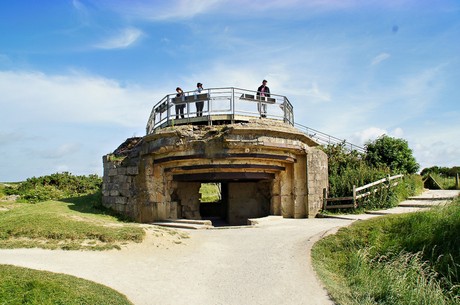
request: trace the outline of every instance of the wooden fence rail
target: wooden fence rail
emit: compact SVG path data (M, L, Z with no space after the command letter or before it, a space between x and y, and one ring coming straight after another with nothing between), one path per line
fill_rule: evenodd
M327 198L327 189L323 189L323 209L325 210L329 209L352 208L357 208L358 204L357 205L357 200L368 196L379 191L383 187L390 187L395 186L400 182L390 182L393 180L404 177L401 173L400 175L390 176L365 185L360 187L353 186L353 196L347 197ZM353 202L349 204L344 204L328 205L328 202L336 202L338 201L349 201ZM383 183L387 183L386 185L369 190L365 192L361 192L376 186Z

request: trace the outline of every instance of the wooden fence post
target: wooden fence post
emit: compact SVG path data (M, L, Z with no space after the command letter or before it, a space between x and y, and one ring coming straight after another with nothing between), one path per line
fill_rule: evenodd
M323 188L323 210L326 210L327 208L327 189L325 188Z
M457 173L456 176L456 189L459 189L460 188L459 181L459 173Z
M357 208L357 204L356 193L356 187L357 186L353 185L353 204L354 208Z

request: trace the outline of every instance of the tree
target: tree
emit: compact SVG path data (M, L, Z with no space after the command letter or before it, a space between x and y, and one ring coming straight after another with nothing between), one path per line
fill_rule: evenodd
M450 167L452 168L447 167L431 166L433 167L425 168L419 173L423 176L427 176L429 174L436 174L447 177L454 177L458 174L460 174L460 167L458 166Z
M366 151L366 160L370 165L378 167L385 166L389 167L392 173L404 173L411 174L416 173L420 166L419 165L412 154L412 150L408 146L407 140L393 138L386 135L383 135L374 141L367 142L365 145Z

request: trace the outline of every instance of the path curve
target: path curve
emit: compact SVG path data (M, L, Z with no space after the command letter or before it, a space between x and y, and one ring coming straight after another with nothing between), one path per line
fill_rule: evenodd
M318 280L311 265L310 250L315 241L329 232L350 224L360 217L352 219L329 218L319 219L285 219L271 215L261 220L257 226L243 228L188 231L191 237L180 244L158 245L151 233L141 245L132 245L124 249L101 252L30 249L22 249L0 250L0 264L9 264L36 269L68 274L87 279L106 285L124 294L136 305L165 304L210 305L223 304L227 305L240 304L333 304ZM362 215L363 219L378 215Z

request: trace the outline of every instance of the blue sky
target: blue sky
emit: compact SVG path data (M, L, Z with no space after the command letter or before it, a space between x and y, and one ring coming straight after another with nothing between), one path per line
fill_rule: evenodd
M102 156L113 151L128 137L145 135L145 126L153 104L179 86L186 90L193 90L198 81L206 87L236 87L254 90L267 78L271 92L287 96L293 105L296 122L360 145L383 134L407 140L422 168L432 166L460 166L460 2L456 0L373 0L213 0L205 1L183 0L156 1L126 0L7 0L0 3L0 181L18 181L31 177L66 171L79 175L102 174Z

